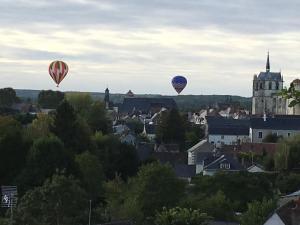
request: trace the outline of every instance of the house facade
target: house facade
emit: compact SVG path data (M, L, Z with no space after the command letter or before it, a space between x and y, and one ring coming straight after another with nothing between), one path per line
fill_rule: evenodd
M207 117L208 135L208 140L209 142L217 147L221 147L223 145L238 145L245 142L250 142L249 135L250 119L238 119L219 117Z
M300 117L298 116L291 116L285 115L287 116L282 116L266 117L266 116L263 118L259 117L255 117L251 118L250 128L249 132L250 138L252 143L261 143L267 135L274 134L278 136L280 136L284 138L287 138L300 134Z

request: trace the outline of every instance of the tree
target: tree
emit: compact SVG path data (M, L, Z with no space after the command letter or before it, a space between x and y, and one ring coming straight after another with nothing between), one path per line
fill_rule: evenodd
M100 162L97 157L87 151L83 153L80 153L82 154L76 156L75 161L79 169L80 177L83 185L88 195L91 200L98 200L98 199L103 197L104 195L103 183L104 179L104 175L102 166Z
M89 203L85 191L80 186L78 182L72 177L67 177L63 175L54 175L53 177L45 182L43 186L34 188L33 190L29 190L21 199L15 213L15 224L22 225L28 225L26 224L35 225L68 225L72 224L76 225L87 224L87 214Z
M241 221L241 225L263 225L266 220L270 214L276 207L276 201L275 201L272 199L268 200L264 198L261 202L259 201L255 201L251 203L248 204L248 208L246 212L242 215Z
M296 173L290 173L288 174L284 173L280 173L276 180L276 185L282 194L288 194L299 190L300 184L300 175Z
M36 119L33 120L31 124L27 126L26 133L28 138L32 140L37 139L41 137L46 137L51 135L51 131L50 130L53 125L54 121L54 119L51 115L43 114L38 114Z
M208 217L206 213L201 213L201 211L200 210L196 210L185 208L175 207L177 208L173 208L169 209L165 208L160 212L156 214L154 223L156 224L154 225L204 225L208 224L208 219L209 221L210 217Z
M300 103L300 91L296 90L293 83L291 83L289 88L288 89L286 88L282 89L282 91L280 93L281 96L286 99L292 99L292 100L289 104L288 106L290 107L294 107L296 105Z
M64 98L64 93L59 91L46 90L42 90L39 94L38 97L38 104L43 108L53 109L57 108L57 107Z
M214 195L207 197L203 198L199 203L198 201L198 206L201 211L207 213L215 219L217 220L228 221L234 221L235 219L235 213L233 208L233 204L230 200L226 198L225 194L221 191L219 191Z
M287 139L283 140L280 144L279 148L276 152L274 158L275 164L275 168L278 170L286 170L299 169L300 167L300 136L294 136L294 137Z
M83 118L78 118L72 106L65 100L58 106L54 118L54 123L52 129L53 133L60 138L63 142L66 148L75 152L79 153L89 149L90 145L90 130L86 122Z
M56 137L51 136L49 137L45 137L35 140L29 152L27 161L25 169L19 177L20 181L24 186L29 187L33 187L38 185L42 185L46 179L51 177L57 171L61 171L66 170L70 173L73 169L73 162L71 156L65 149L62 142Z
M274 133L273 135L272 133L267 135L266 136L263 140L264 143L276 143L283 137L281 136L276 136L278 135Z
M164 207L175 207L179 201L184 195L185 184L180 180L176 177L170 165L164 165L157 163L150 163L152 164L143 165L139 171L137 176L133 183L133 189L129 198L134 199L137 205L145 218L152 217L155 215L156 210L160 210Z
M75 111L75 112L84 117L85 117L90 110L90 109L92 105L93 101L90 94L86 93L68 93L66 96L67 101L71 104Z
M110 132L111 128L111 124L107 117L104 104L100 101L95 101L91 106L89 111L87 114L87 121L93 132L100 131L105 134L107 134Z
M5 107L3 108L9 107L14 103L18 102L19 100L14 89L10 88L3 88L1 89L0 90L0 107Z
M28 146L26 144L23 139L22 132L22 128L20 124L16 120L11 117L7 116L4 117L0 116L0 184L8 184L12 182L23 167L25 163L26 159L26 155L28 150Z
M193 181L192 193L198 195L207 196L214 196L218 191L222 191L228 200L233 203L232 206L235 211L241 211L246 210L247 203L252 201L257 200L261 201L264 197L271 198L273 197L273 185L271 181L271 175L265 174L256 174L245 172L240 172L238 173L232 173L228 174L224 173L218 173L213 176L204 176L200 175L196 177Z
M103 166L105 174L108 179L113 179L116 173L119 174L125 181L130 176L136 175L139 165L139 161L136 149L132 146L120 142L117 137L110 135L104 135L98 132L93 136L93 141L96 146L94 153L98 158Z
M160 119L156 133L157 139L165 143L176 143L181 145L181 147L184 143L185 141L185 128L183 120L179 113L177 109L172 109L168 112L165 112Z

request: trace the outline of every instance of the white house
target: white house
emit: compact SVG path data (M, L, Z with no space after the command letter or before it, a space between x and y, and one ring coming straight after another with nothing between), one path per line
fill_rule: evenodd
M219 147L223 145L236 145L244 142L248 142L250 141L249 134L250 120L248 119L238 119L219 117L207 117L208 133L208 139L209 143L213 144L217 147Z

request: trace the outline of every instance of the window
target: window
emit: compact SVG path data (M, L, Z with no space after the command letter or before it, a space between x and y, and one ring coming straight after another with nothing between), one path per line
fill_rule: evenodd
M272 82L269 82L269 90L273 89L272 88Z
M220 165L220 169L230 169L230 164L228 163L221 163Z
M279 82L276 82L276 90L280 89L279 88Z
M224 135L221 135L221 139L223 140L224 139Z
M287 133L287 135L289 138L291 134L289 133Z
M260 83L260 89L263 89L263 83Z
M260 138L261 140L262 136L262 132L258 132L258 138Z

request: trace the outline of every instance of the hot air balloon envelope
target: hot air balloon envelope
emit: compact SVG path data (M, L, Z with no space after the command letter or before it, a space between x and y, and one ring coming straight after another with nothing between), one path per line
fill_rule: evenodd
M53 61L49 66L49 73L52 78L57 85L58 88L58 86L63 79L64 79L68 72L68 67L66 63L62 61Z
M172 80L172 85L178 94L185 88L187 83L187 79L185 77L181 76L175 76Z

